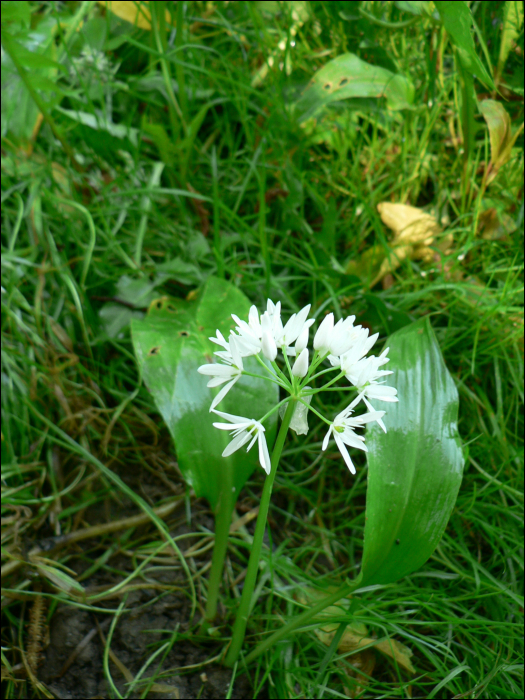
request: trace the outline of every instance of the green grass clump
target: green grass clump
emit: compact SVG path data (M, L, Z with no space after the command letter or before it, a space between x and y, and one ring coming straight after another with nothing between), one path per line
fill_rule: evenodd
M43 661L66 606L90 620L85 632L103 649L96 672L107 680L101 695L143 697L178 680L182 692L208 697L202 674L218 662L229 635L247 557L249 533L243 525L230 539L220 620L210 636L203 637L198 623L205 601L213 519L183 483L167 433L137 372L128 325L163 294L186 298L211 274L225 276L262 308L267 297L282 300L285 315L310 302L315 316L355 314L384 340L394 329L429 314L461 398L459 427L466 456L465 475L454 513L440 545L423 569L397 583L365 591L351 614L352 626L365 626L368 635L410 648L413 674L396 658L367 649L349 649L320 637L319 622L227 676L224 697L319 697L523 698L523 430L523 137L518 137L509 161L485 190L482 179L490 157L489 135L481 114L474 115L473 149L466 160L461 128L461 81L448 35L428 18L395 28L384 25L413 18L392 3L220 3L156 3L152 3L153 29L137 28L93 3L33 3L30 27L5 27L65 66L59 74L41 65L25 74L42 102L43 120L14 66L6 68L2 166L2 678L4 697L54 697L78 664L79 651L43 681ZM287 440L270 508L271 540L246 642L249 649L301 610L298 592L339 585L359 571L367 484L364 458L353 478L337 454L321 453L322 427L312 420L308 436ZM382 100L341 101L299 126L293 107L315 70L345 51L410 78L416 91L412 110L390 111ZM407 203L433 214L444 230L426 259L405 257L378 279L379 263L396 248L376 206L383 201ZM505 106L515 131L523 119L523 29L517 31L494 93L475 81L478 98L493 97ZM498 66L505 3L472 3L478 54ZM154 616L139 652L123 651L122 632L138 609L156 610L166 600L183 611L163 624ZM239 517L257 507L263 475L257 471L237 503ZM161 511L156 526L133 505L133 492ZM345 636L349 617L335 611L329 623ZM183 645L195 650L195 662L180 660L175 654ZM160 523L176 540L168 547ZM341 400L332 392L332 414Z

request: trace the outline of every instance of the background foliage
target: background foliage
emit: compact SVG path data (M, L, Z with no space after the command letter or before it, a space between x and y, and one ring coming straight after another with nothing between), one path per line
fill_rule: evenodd
M523 697L522 577L523 233L523 15L522 3L157 2L138 11L134 3L2 3L2 679L5 697L53 697L81 686L83 695L139 696L178 684L180 696L275 697ZM371 588L349 615L337 607L326 620L272 648L247 668L239 666L220 691L201 678L227 644L263 474L256 471L240 494L228 555L220 623L203 638L197 623L205 600L212 525L204 504L184 488L168 432L140 378L130 339L130 320L143 318L152 301L163 296L191 299L210 275L226 278L261 308L269 295L291 313L311 301L314 315L353 313L383 338L422 316L429 316L460 396L459 430L464 444L465 475L451 521L436 552L422 569L395 584ZM248 644L254 644L330 587L355 576L361 560L366 490L366 463L356 457L359 472L352 478L337 453L321 453L322 429L312 420L309 435L290 438L273 493L270 540L264 556L260 603L253 612ZM139 632L142 646L125 648L122 629L128 629L137 589L153 594L138 601L147 614L172 596L174 581L185 606L179 621L156 617ZM91 622L54 671L52 655L65 608ZM407 236L390 205L409 204L429 216L423 228ZM457 33L450 5L465 13L467 33ZM345 399L333 392L326 412L337 413ZM92 638L98 644L87 665L80 652ZM194 660L173 656L180 647L193 650Z

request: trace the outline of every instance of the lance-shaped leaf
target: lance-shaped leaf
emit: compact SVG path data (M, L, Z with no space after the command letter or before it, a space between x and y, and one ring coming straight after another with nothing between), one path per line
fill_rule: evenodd
M463 457L457 429L458 395L454 382L446 367L436 338L429 321L425 318L399 330L388 338L391 360L388 367L395 372L386 378L386 383L397 387L399 403L389 404L384 420L388 433L384 433L376 425L367 431L368 461L369 468L363 555L360 586L391 583L421 567L434 551L444 531L455 503L463 473Z
M476 77L489 88L494 89L494 84L492 78L477 54L472 34L473 20L470 9L463 0L445 0L434 3L448 34L460 55L463 67Z
M132 339L144 381L169 429L174 440L179 466L185 479L193 488L197 496L205 497L215 511L226 501L234 503L240 490L258 464L257 448L248 453L243 448L225 459L221 455L230 439L228 434L212 427L218 417L209 412L212 399L219 390L206 388L209 378L198 373L197 367L215 361L213 353L220 349L208 340L210 336L215 336L218 328L226 338L235 325L231 318L231 312L246 318L251 304L244 294L229 283L211 276L194 301L164 298L153 303L145 320L132 320ZM219 410L236 415L259 419L278 402L278 390L275 384L251 376L242 376L218 407ZM270 450L274 439L275 420L265 421L267 440ZM244 358L245 369L260 374L262 369L254 358Z
M412 104L414 96L414 87L406 78L401 75L393 73L385 68L367 63L354 54L346 53L329 62L315 73L296 106L302 122L314 115L324 106L336 101L352 98L376 98L385 97L388 108L395 110L407 108Z

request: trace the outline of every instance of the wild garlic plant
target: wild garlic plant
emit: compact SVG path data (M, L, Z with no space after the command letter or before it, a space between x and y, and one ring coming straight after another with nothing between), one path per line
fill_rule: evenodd
M371 402L398 402L396 389L381 382L381 378L393 372L381 368L389 362L387 347L379 356L367 355L378 339L378 334L370 335L368 329L354 324L355 315L334 323L333 313L326 314L313 338L313 353L308 349L309 334L315 319L308 319L310 304L290 317L284 326L281 317L281 304L268 300L266 311L261 315L255 306L251 307L247 322L232 314L237 327L226 340L219 330L210 340L222 348L215 353L220 362L202 365L197 371L210 377L207 387L221 387L209 409L226 422L213 423L217 429L231 431L232 440L223 452L224 458L247 444L247 451L257 442L259 450L259 461L267 476L265 482L241 600L233 630L232 642L225 663L230 666L235 663L242 645L254 590L273 483L287 432L290 428L300 435L308 432L308 410L312 412L328 425L322 446L326 450L332 436L351 474L357 473L347 447L367 451L364 437L355 431L374 421L386 432L383 418L385 411L376 409ZM257 418L237 416L220 411L216 408L243 374L257 377L279 384L285 397L266 414ZM326 390L352 392L356 394L347 407L331 420L320 413L311 403L313 395ZM272 414L280 409L282 422L270 459L264 424ZM243 358L254 356L261 366L261 375L244 369ZM310 385L320 377L328 380L323 386L314 388ZM345 387L333 386L344 377L350 383ZM357 409L363 406L367 410L355 416Z

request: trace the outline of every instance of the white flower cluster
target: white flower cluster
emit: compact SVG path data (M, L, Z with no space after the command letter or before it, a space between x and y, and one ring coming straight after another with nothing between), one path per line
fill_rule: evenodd
M261 465L269 475L271 466L262 423L273 411L257 421L214 410L242 375L248 373L243 366L243 358L254 355L268 373L268 379L275 382L288 392L293 399L308 407L311 396L344 376L358 393L357 397L331 422L316 412L330 426L322 446L325 451L332 434L349 470L356 472L346 446L367 450L363 437L355 433L355 429L369 422L377 422L386 433L386 428L382 420L385 412L375 410L369 400L397 402L397 390L377 380L393 372L381 369L389 360L387 348L378 356L366 356L377 340L378 334L370 336L368 329L354 325L355 315L334 323L333 313L326 315L313 338L314 351L311 363L308 349L309 331L315 319L308 319L310 304L290 317L284 326L281 319L281 304L268 300L266 312L260 314L255 306L251 307L247 322L232 314L237 327L226 340L218 329L216 336L209 339L222 348L214 353L222 362L202 365L197 371L210 377L207 387L222 387L211 403L210 410L228 420L230 424L214 423L215 428L232 430L233 440L222 454L227 457L249 441L248 451L258 439ZM338 375L324 387L312 389L306 383L331 370L339 370ZM288 371L288 379L275 362L280 349ZM369 412L352 418L353 410L362 400ZM315 374L316 370L326 359L332 367ZM261 359L261 355L270 361L271 368ZM291 368L288 357L296 357Z

